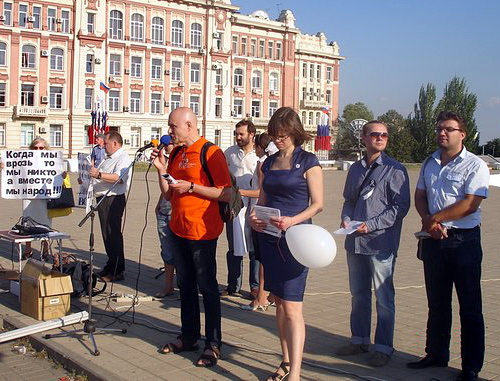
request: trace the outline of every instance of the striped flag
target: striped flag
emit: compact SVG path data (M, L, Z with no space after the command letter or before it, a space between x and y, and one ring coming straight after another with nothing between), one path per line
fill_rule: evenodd
M110 88L102 82L100 82L100 90L104 91L105 95L106 94L109 92Z

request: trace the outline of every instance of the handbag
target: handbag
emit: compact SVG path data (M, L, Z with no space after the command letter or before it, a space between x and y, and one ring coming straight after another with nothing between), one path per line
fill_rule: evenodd
M74 198L71 186L69 180L69 176L67 175L63 182L63 186L60 198L48 200L47 205L47 209L57 209L70 208L75 206Z

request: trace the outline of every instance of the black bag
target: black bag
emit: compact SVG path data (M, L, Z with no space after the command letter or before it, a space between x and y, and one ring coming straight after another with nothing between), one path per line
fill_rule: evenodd
M53 231L52 229L45 225L39 223L34 220L30 217L21 217L17 223L17 224L12 227L12 231L17 234L24 236L27 236L39 234L45 234Z
M72 188L68 188L64 187L63 186L62 191L60 198L48 200L47 205L47 209L58 209L74 207L75 205L74 198L72 190Z
M73 289L72 297L78 297L88 295L88 290L90 274L90 266L88 263L76 260L63 265L63 273L70 276L72 281ZM92 276L92 296L98 295L104 292L107 286L107 282L101 279L94 273ZM96 289L97 282L98 280L103 283L102 289Z

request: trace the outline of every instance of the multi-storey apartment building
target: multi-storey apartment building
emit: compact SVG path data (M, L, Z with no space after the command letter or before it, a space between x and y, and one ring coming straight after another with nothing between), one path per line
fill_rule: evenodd
M251 118L262 131L274 111L281 106L291 106L298 111L307 129L314 133L324 107L329 108L331 120L336 120L338 111L339 63L342 59L336 42L328 44L324 34L310 35L302 34L295 24L295 17L290 10L282 11L277 20L270 20L265 12L259 10L248 16L238 13L239 7L228 1L195 0L185 1L138 0L133 2L94 0L75 1L30 0L24 1L0 0L0 147L14 149L26 147L36 135L48 138L52 147L60 147L68 157L89 149L87 130L91 122L90 112L98 106L108 111L108 126L123 134L126 149L138 149L146 139L158 138L168 132L167 120L170 112L178 106L191 107L198 116L200 133L223 148L233 144L233 126L241 118ZM99 89L100 81L109 87L108 93Z

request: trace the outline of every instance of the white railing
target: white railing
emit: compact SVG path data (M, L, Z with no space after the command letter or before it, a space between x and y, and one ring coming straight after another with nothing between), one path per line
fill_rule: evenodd
M25 106L17 105L15 106L14 107L14 117L38 117L43 118L47 117L47 107L43 106Z

